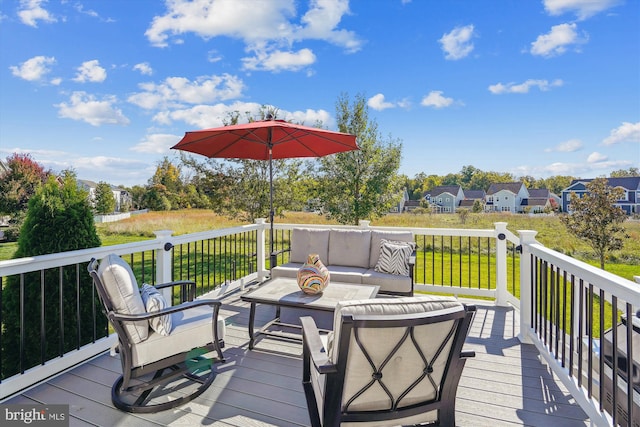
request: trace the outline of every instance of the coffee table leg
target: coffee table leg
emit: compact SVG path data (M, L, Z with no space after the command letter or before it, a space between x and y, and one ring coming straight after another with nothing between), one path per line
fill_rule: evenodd
M250 340L249 341L249 350L252 350L254 347L254 342L255 338L254 333L254 328L255 316L256 304L257 303L253 302L251 303L250 312L249 324L248 327Z

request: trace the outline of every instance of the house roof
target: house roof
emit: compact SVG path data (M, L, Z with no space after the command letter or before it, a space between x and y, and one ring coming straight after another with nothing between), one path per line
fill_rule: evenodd
M627 190L634 191L640 190L640 177L617 177L615 178L606 178L609 186L616 187L621 187ZM581 183L585 184L594 180L592 179L574 179L571 183L567 189L563 190L563 192L568 191L575 185Z
M482 199L484 198L486 194L484 190L465 190L464 193L465 199Z
M522 200L521 205L524 206L545 206L548 202L548 198L544 197L541 198L537 197L529 197L531 198L526 198Z
M460 207L473 207L476 200L472 199L463 199L465 200L461 200L459 204Z
M434 197L440 195L444 193L448 193L453 195L456 196L462 187L459 185L449 185L447 186L439 186L435 187L429 191L425 192L424 196L431 195L429 196Z
M551 193L549 189L528 189L529 194L530 198L549 198L551 197Z
M513 182L509 183L499 183L491 184L487 191L487 195L492 195L500 191L505 190L512 192L514 194L518 194L518 193L524 184L521 182Z

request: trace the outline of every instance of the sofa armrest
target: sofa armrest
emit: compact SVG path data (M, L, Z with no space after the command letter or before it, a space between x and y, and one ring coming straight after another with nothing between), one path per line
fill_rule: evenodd
M411 281L411 292L413 295L414 285L414 270L416 259L416 251L414 250L411 255L410 255L408 264L409 266L409 274Z

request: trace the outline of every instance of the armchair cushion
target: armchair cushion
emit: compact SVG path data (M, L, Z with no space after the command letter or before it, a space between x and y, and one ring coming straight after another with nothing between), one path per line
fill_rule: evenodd
M165 337L157 333L152 332L147 340L132 347L132 366L142 366L175 354L204 346L211 341L212 331L212 309L207 306L200 306L171 314L173 329L169 337ZM217 326L219 339L225 338L225 319L219 318Z
M410 272L409 267L409 259L415 248L415 243L411 242L407 242L393 241L385 239L380 239L380 254L375 267L375 271L385 273L405 276L409 276Z
M147 312L149 313L156 312L168 307L168 305L163 295L153 286L145 283L142 287L141 292L141 296ZM165 315L149 319L149 326L156 332L164 336L168 336L172 329L172 315Z
M111 254L101 260L98 273L104 285L106 292L115 312L121 314L142 314L146 313L145 305L142 300L135 276L129 265L119 256L115 254ZM140 343L148 338L149 322L145 320L125 323L125 329L129 335L132 343Z

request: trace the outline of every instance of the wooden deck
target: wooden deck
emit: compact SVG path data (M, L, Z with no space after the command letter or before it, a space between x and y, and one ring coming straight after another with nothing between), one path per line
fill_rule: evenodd
M150 415L127 414L114 408L110 400L110 389L120 372L120 363L117 358L104 354L21 394L3 403L70 404L70 426L186 426L199 425L248 427L269 426L310 426L301 380L302 368L300 343L261 338L253 351L248 350L248 305L240 300L240 292L226 296L222 312L228 323L225 350L226 363L217 365L218 375L212 386L200 397L178 409ZM475 301L477 312L465 348L476 352L476 357L468 360L459 387L457 401L457 425L462 426L575 426L590 425L585 414L545 365L539 361L536 349L531 345L523 345L516 338L519 326L517 312L508 308L495 307L491 302ZM274 308L259 306L257 318L266 322Z

